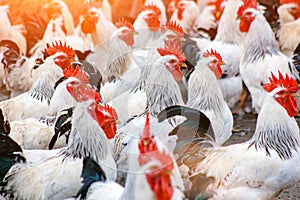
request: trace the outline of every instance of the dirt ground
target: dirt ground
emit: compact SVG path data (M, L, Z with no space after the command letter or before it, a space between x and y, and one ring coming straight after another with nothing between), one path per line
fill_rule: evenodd
M234 125L234 129L239 130L233 134L231 138L225 145L243 142L251 138L253 133L254 133L256 121L256 115L250 114L246 114L242 117L238 116L234 116L235 121ZM300 182L297 183L297 184L292 187L281 192L281 194L275 199L278 200L299 200L300 198ZM297 121L300 126L300 118L296 118Z

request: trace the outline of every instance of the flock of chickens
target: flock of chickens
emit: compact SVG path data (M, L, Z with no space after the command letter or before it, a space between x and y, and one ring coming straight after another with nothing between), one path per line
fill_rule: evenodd
M62 0L50 0L42 9L49 17L49 23L42 30L42 19L36 15L27 17L23 24L13 25L9 18L9 5L0 5L0 66L0 177L0 200L9 199L43 200L82 199L125 200L154 199L160 200L179 199L212 199L233 200L274 199L283 190L300 181L300 142L299 127L294 118L298 113L297 103L300 65L300 0L265 1L247 0L170 0L166 3L161 0L142 0L143 8L132 24L124 17L113 23L110 3L106 0L94 2L86 1L87 12L80 15L79 23L75 24L67 4ZM250 98L252 105L250 112L258 113L256 129L249 141L233 145L221 146L231 137L234 126L233 114L249 112L246 103Z

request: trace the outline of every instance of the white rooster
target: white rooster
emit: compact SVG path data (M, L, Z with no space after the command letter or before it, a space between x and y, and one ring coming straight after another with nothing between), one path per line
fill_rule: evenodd
M297 113L295 96L298 89L298 83L287 75L285 76L280 73L277 77L272 74L268 82L263 82L263 88L268 92L265 98L260 112L258 116L255 133L251 139L243 143L220 147L216 146L211 149L207 149L206 153L199 155L203 160L196 164L193 174L195 181L198 177L201 182L195 182L194 189L196 190L202 187L206 192L211 194L211 199L272 199L279 195L282 189L290 187L300 180L299 171L296 166L299 161L300 140L299 133L299 128L294 117Z
M282 53L280 51L273 32L270 26L258 7L256 0L245 0L243 5L238 9L239 27L241 32L245 33L245 35L241 61L240 66L240 73L245 84L250 92L252 99L252 106L256 112L260 111L266 92L262 87L260 83L267 82L270 72L276 73L279 69L282 73L286 73L295 77L298 78L298 75L293 66L289 58Z
M110 152L110 145L107 138L111 136L106 134L115 133L116 129L115 124L116 116L114 110L110 107L103 105L98 105L94 90L84 90L80 92L76 91L75 88L70 88L76 101L81 102L74 108L71 122L72 126L69 137L69 141L67 147L61 150L61 153L55 157L47 160L39 165L30 166L20 163L12 166L5 179L7 184L5 189L12 192L15 197L27 199L47 199L51 198L58 199L63 199L72 197L81 186L80 176L82 169L82 158L86 158L90 157L98 163L103 166L105 172L110 179L114 180L116 176L116 167ZM32 183L36 182L36 184L28 184L28 181ZM105 129L100 128L103 126Z
M203 53L202 58L198 62L195 69L192 73L188 82L188 100L186 104L188 106L199 110L205 114L211 121L214 132L214 136L215 142L219 145L224 144L230 137L232 133L233 123L233 117L231 111L228 106L223 97L221 89L218 83L217 79L221 77L222 73L221 65L224 64L221 56L217 51L212 50Z

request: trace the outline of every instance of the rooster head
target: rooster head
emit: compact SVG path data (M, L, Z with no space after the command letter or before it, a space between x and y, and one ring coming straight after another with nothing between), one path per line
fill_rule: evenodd
M66 43L63 44L60 40L59 42L55 41L50 45L49 43L46 44L46 48L43 52L44 58L45 59L51 56L56 55L56 57L54 57L54 63L63 69L69 68L71 67L71 63L74 59L76 54L74 50L69 46L68 47Z
M182 46L181 41L177 39L175 42L171 40L166 40L164 41L165 47L163 48L159 48L157 49L158 53L162 56L166 56L169 55L174 56L173 58L169 59L170 60L166 63L166 67L176 81L180 81L183 77L183 75L181 71L181 67L184 68L186 68L187 67L185 63L186 59L185 55L182 52Z
M287 73L285 77L280 73L282 72L278 71L278 79L271 71L271 76L269 79L270 83L263 83L262 85L264 89L268 92L273 94L275 99L279 104L285 108L287 112L290 117L294 117L298 112L297 107L297 103L295 97L295 96L299 96L296 93L298 89L298 85L297 81L288 76L288 74Z
M145 176L148 183L156 198L156 199L169 200L173 197L174 189L172 186L171 181L171 174L174 167L173 161L172 157L163 151L161 152L158 150L156 142L153 135L150 137L150 132L149 113L147 113L144 131L138 145L140 153L138 159L140 165L143 166L147 164L154 163L150 167L150 172L147 172Z
M184 34L184 32L182 26L175 21L168 21L166 24L161 26L161 31L162 33L166 33L168 31L172 31L173 34L172 35L173 36L174 33L176 36L176 38L183 38ZM169 33L167 36L168 38L170 35Z
M113 108L106 104L100 105L102 104L96 103L92 103L90 106L88 111L91 116L97 121L99 125L102 129L106 135L107 139L111 139L115 136L116 132L117 129L116 124L119 123L118 118L118 116L114 108Z
M147 24L148 27L151 31L156 32L159 30L160 26L160 22L161 12L159 8L157 6L153 5L147 5L143 7L143 11L145 14L143 18Z
M253 13L253 9L255 9L256 10L258 5L256 0L244 0L244 4L243 5L239 7L237 14L239 21L240 19L239 28L241 32L248 32L251 25L251 24L255 18L255 14Z
M118 35L119 39L120 39L125 42L128 46L132 46L134 43L134 35L138 33L134 30L134 29L133 25L128 21L123 18L120 18L116 23L116 27L117 27L119 32Z
M222 74L222 70L221 65L224 65L224 63L222 59L222 57L218 52L211 49L211 51L208 51L208 50L202 54L202 57L207 58L211 58L213 59L209 62L208 66L214 73L217 79L221 78Z
M288 8L288 12L293 16L295 20L299 18L300 16L300 1L298 0L280 0L279 3L282 4L288 4L292 5Z
M83 19L81 23L81 29L84 34L90 34L95 32L96 31L96 27L100 16L99 17L99 13L94 10L90 10L87 15L83 16Z
M215 8L212 12L212 13L214 16L217 22L218 21L219 21L223 13L225 7L225 3L224 0L211 0L207 2L207 5L214 6L215 6Z

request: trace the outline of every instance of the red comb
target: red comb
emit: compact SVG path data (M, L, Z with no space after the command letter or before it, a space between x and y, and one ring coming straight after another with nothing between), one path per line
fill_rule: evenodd
M68 47L65 41L64 45L60 40L59 42L55 41L53 43L52 41L52 46L48 43L46 44L46 48L44 52L44 59L48 57L49 56L53 55L58 52L63 52L67 54L68 58L75 58L75 52L69 45Z
M134 28L132 24L130 22L123 18L122 18L118 20L115 24L117 28L124 27L126 27L132 30L134 30Z
M166 24L166 28L170 30L171 30L177 34L181 36L185 35L184 34L182 26L176 23L176 21L171 21L173 22L168 21Z
M239 7L237 14L238 16L242 16L244 11L247 9L252 8L257 9L257 1L255 0L244 0L244 4L243 5Z
M181 43L180 41L176 42L172 42L172 41L165 40L165 47L163 48L158 48L157 50L158 52L161 56L172 55L176 56L179 62L185 62L186 58L184 54L183 54L181 49L182 47Z
M159 8L155 5L154 5L150 4L152 5L147 5L143 7L143 11L147 10L152 11L157 15L161 15L161 12Z
M89 82L85 71L82 71L80 67L77 64L75 71L73 67L67 68L63 71L64 75L66 78L73 77L77 78L80 82L84 83L88 83Z
M278 71L279 77L277 78L271 71L271 77L269 78L270 82L271 83L267 83L263 84L263 88L268 92L270 92L274 90L275 88L280 87L286 88L288 90L292 92L296 92L298 89L298 85L297 81L293 79L294 78L288 76L288 74L286 74L286 77L283 76L280 71Z
M214 56L215 57L220 61L222 61L222 57L215 49L215 52L212 48L211 51L208 51L208 50L202 54L202 57L209 57Z
M150 126L149 113L147 113L146 116L146 120L143 133L139 142L138 146L141 154L146 153L152 152L154 151L158 151L158 146L157 148L156 142L153 135L151 137L150 134Z

